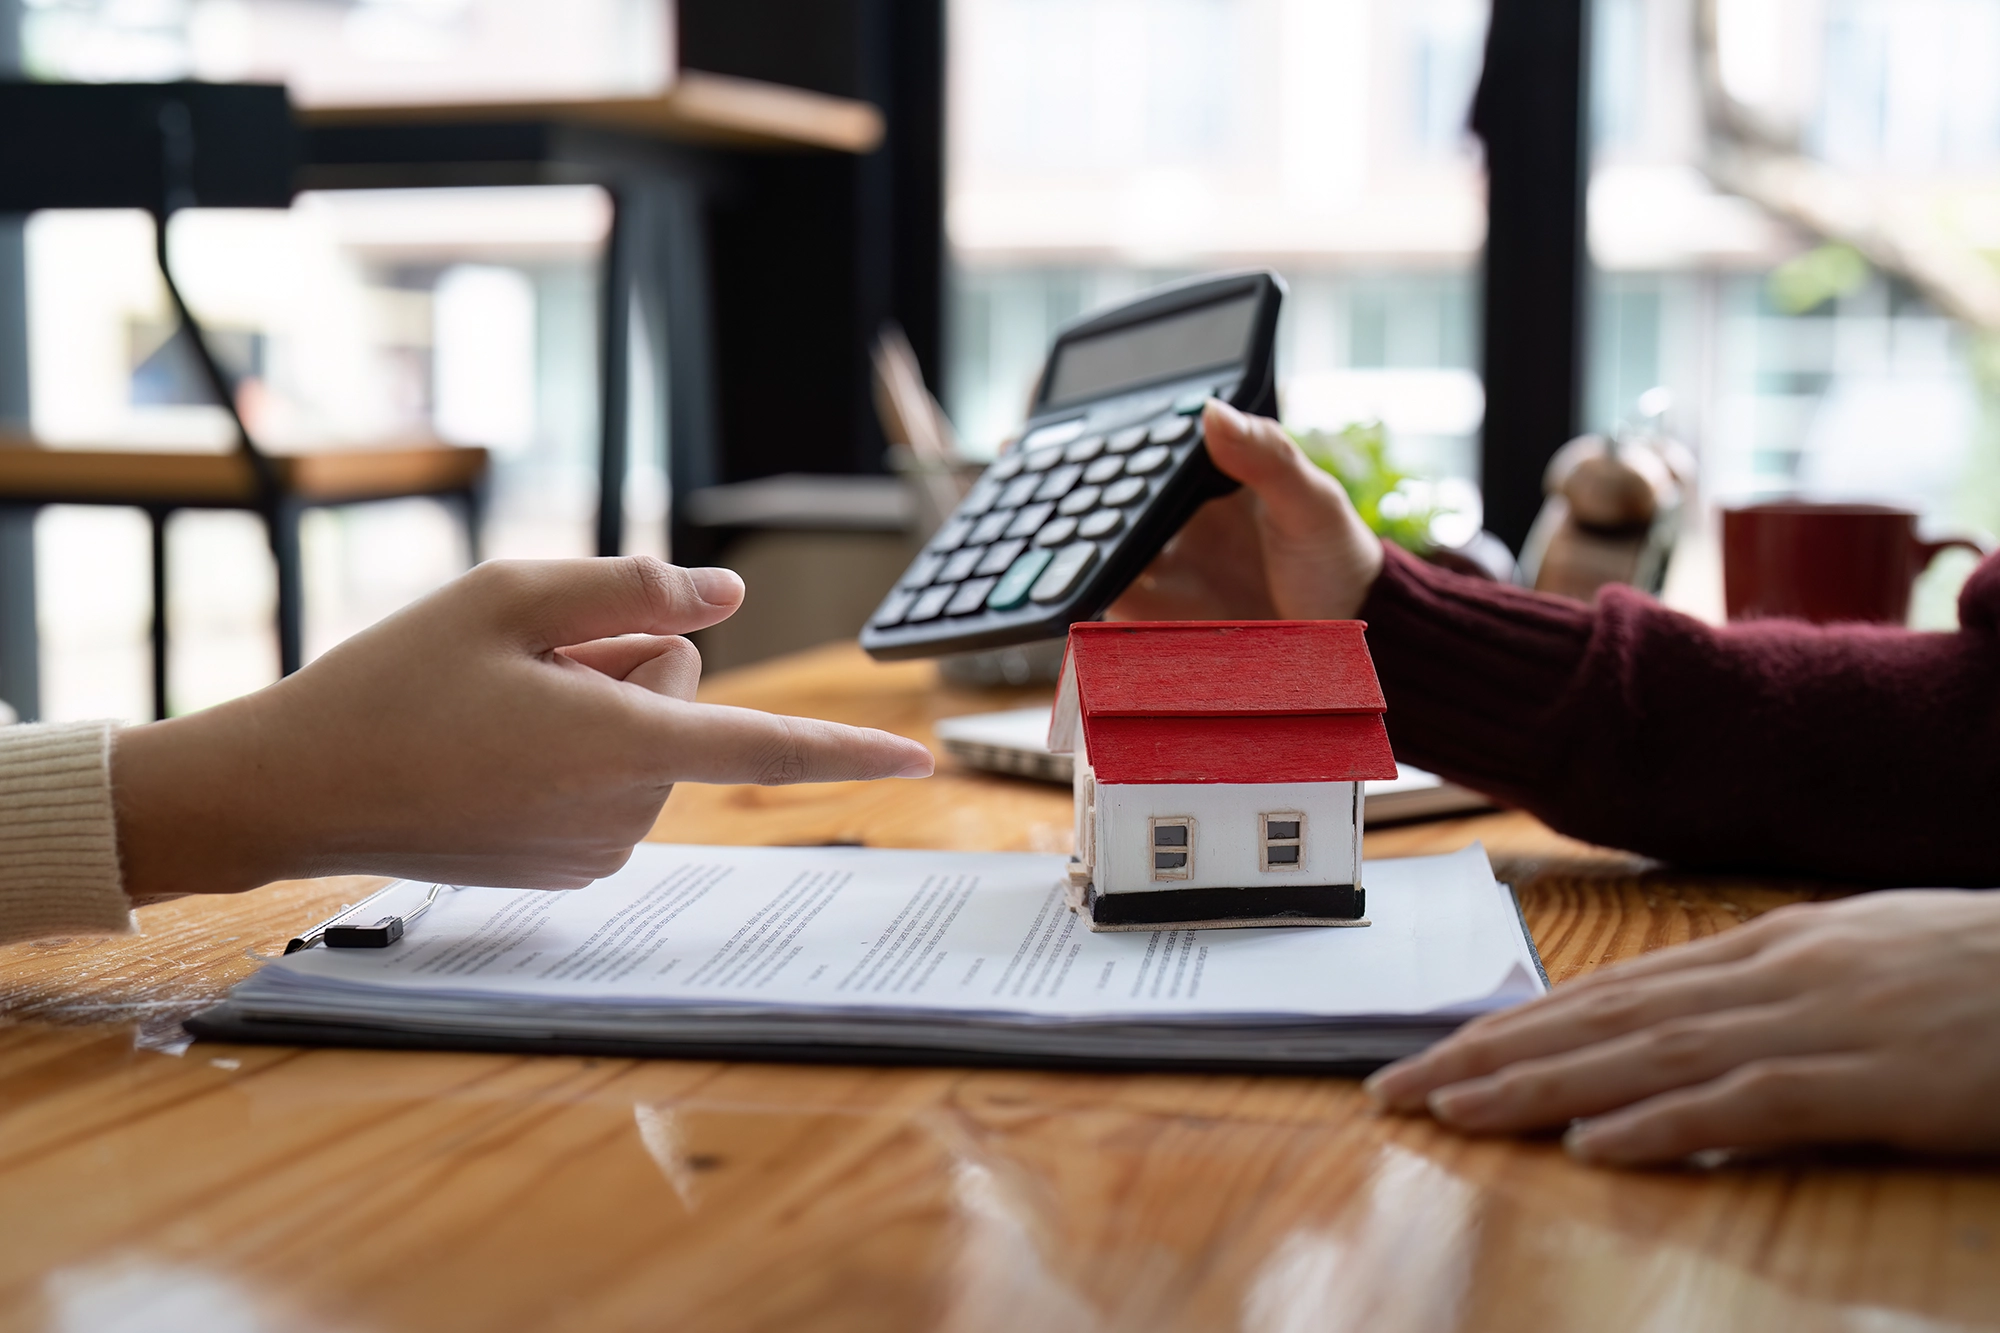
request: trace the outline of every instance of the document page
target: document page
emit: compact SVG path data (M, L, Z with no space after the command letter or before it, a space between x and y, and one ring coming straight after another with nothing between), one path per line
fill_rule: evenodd
M372 1000L535 999L558 1005L682 1007L703 1012L915 1012L1034 1021L1283 1018L1437 1014L1515 1002L1540 991L1539 971L1509 892L1495 882L1482 847L1447 856L1369 862L1364 875L1370 926L1096 934L1065 906L1062 856L831 848L750 848L643 844L624 869L579 891L549 892L446 886L398 944L384 950L307 950L272 963L238 990L239 998L368 993ZM431 886L403 882L369 905L356 919L414 911Z

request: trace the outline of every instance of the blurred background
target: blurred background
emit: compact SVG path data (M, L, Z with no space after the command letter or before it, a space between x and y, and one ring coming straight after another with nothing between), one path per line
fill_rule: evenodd
M305 451L418 435L490 450L484 555L561 557L616 547L736 565L752 585L745 612L703 644L712 669L853 633L919 539L869 399L869 353L885 320L899 324L968 454L989 458L1017 425L1052 334L1065 320L1159 282L1216 268L1269 264L1288 279L1279 368L1286 423L1304 431L1380 422L1392 459L1447 546L1485 526L1519 549L1552 452L1571 434L1645 422L1691 449L1701 477L1665 579L1668 601L1720 618L1716 504L1774 494L1864 495L1909 504L1938 532L2000 532L2000 0L1452 0L309 0L0 0L0 56L37 82L283 82L304 128L296 200L286 209L190 208L172 217L168 245L185 295L236 374L243 423L273 449ZM45 448L227 449L235 437L170 314L146 211L44 209L0 222L0 411ZM149 520L137 509L48 505L0 521L0 694L43 719L151 716ZM172 711L200 708L268 683L277 673L272 560L255 514L186 510L169 521ZM302 532L307 658L465 569L471 552L448 504L417 498L309 511ZM356 149L360 133L484 132L551 125L532 148ZM1973 556L1949 554L1924 577L1912 622L1944 628ZM760 88L801 94L746 130ZM722 95L749 98L736 122L712 113Z

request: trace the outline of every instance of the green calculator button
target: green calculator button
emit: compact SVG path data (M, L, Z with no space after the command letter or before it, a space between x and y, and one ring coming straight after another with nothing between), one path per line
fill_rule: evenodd
M1055 554L1051 549L1037 548L1022 555L1014 562L993 590L987 601L988 608L1001 611L1014 609L1023 604L1036 580Z
M1093 542L1081 541L1062 548L1030 592L1036 602L1053 603L1061 600L1071 592L1096 559L1097 549Z

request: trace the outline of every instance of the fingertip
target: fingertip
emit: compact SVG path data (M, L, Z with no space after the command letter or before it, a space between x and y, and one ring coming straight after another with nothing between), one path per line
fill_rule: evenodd
M624 676L625 682L662 696L687 701L693 700L699 686L703 664L698 650L684 637L672 636L658 642L655 655L635 667Z
M1226 475L1237 482L1245 482L1254 462L1247 456L1249 441L1249 422L1240 412L1218 399L1211 398L1205 403L1203 417L1203 436L1211 461Z
M659 735L677 765L675 780L772 786L811 782L848 782L930 776L935 762L930 750L919 741L890 732L811 718L772 714L753 709L695 702L664 701L672 705L658 713L662 729Z
M1417 1055L1400 1060L1378 1070L1364 1081L1363 1090L1373 1104L1384 1110L1400 1113L1423 1111L1429 1083L1423 1071L1423 1055Z
M1312 469L1278 421L1248 415L1221 401L1213 398L1205 405L1204 430L1212 461L1224 474L1254 489L1289 486L1303 469Z
M1572 1160L1584 1165L1598 1165L1605 1161L1603 1149L1606 1136L1597 1123L1589 1120L1580 1120L1573 1123L1564 1134L1561 1141L1564 1151Z
M1685 1159L1689 1154L1669 1141L1673 1136L1660 1131L1660 1120L1644 1112L1627 1111L1574 1121L1564 1133L1561 1142L1566 1155L1579 1164L1600 1167L1640 1167Z
M1511 1095L1507 1084L1493 1077L1482 1077L1463 1080L1432 1089L1424 1099L1425 1108L1436 1121L1461 1133L1474 1134L1515 1131L1527 1127L1531 1121L1523 1118L1524 1108L1520 1096Z
M1205 401L1203 409L1205 433L1219 428L1240 436L1248 430L1248 420L1242 412L1219 398L1211 397Z
M743 582L732 570L685 569L651 555L548 561L487 561L457 583L482 601L504 632L537 654L563 647L635 635L675 635L705 628L729 617L743 600Z
M911 738L885 732L880 733L899 754L903 761L902 766L891 775L896 778L907 779L918 779L930 777L935 771L935 756L927 746Z
M1434 1119L1448 1126L1463 1129L1476 1127L1481 1113L1491 1101L1487 1089L1474 1083L1459 1083L1432 1090L1425 1098L1426 1108Z
M920 741L897 733L862 727L861 732L868 738L872 749L868 771L855 775L863 778L918 779L930 777L935 770L936 759L931 750Z
M737 572L721 567L696 567L686 571L697 596L708 605L719 608L739 606L746 593L746 586Z

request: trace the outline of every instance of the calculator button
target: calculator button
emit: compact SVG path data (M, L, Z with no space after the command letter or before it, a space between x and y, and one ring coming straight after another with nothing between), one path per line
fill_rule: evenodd
M1122 507L1146 494L1148 486L1144 478L1126 477L1105 488L1101 500L1104 505L1114 507Z
M956 616L971 614L982 609L997 580L989 577L970 581L960 585L946 607L946 614Z
M1027 598L1030 590L1037 578L1053 557L1053 551L1038 548L1030 550L1020 556L995 586L987 601L989 609L1004 611L1018 608Z
M1006 571L1027 544L1018 538L1000 543L988 548L974 572L980 575L998 575Z
M1163 446L1153 445L1133 454L1126 462L1126 472L1132 476L1142 476L1158 471L1170 461L1172 452Z
M958 514L969 517L983 514L990 510L999 499L1004 489L1004 483L989 476L982 479L957 509Z
M1094 435L1078 440L1066 447L1064 454L1065 461L1072 463L1086 463L1100 455L1105 447L1105 437L1101 435Z
M1113 479L1122 473L1124 460L1117 456L1108 456L1092 462L1084 471L1083 478L1088 483L1099 484Z
M1075 440L1084 433L1086 418L1076 417L1038 428L1027 435L1022 442L1022 449L1029 452L1047 447L1066 445Z
M967 545L984 545L999 538L1012 521L1015 511L1011 509L991 513L981 518L969 538Z
M1175 401L1172 411L1179 415L1190 416L1199 415L1203 410L1206 402L1211 395L1205 392L1197 391L1183 395Z
M954 554L946 563L937 581L940 584L949 584L958 582L970 576L985 553L985 547L969 547Z
M1076 519L1069 517L1058 517L1043 526L1034 539L1036 546L1047 548L1058 546L1067 541L1076 533L1078 525Z
M965 518L954 518L943 526L931 540L930 549L937 552L949 552L962 545L973 528L973 521Z
M1046 603L1060 600L1071 591L1094 562L1097 554L1095 545L1088 542L1079 542L1061 550L1038 579L1031 591L1033 601Z
M1069 464L1048 473L1035 496L1036 500L1049 501L1060 499L1070 491L1081 477L1083 470L1081 466Z
M1038 450L1027 455L1024 464L1025 470L1030 473L1044 472L1056 466L1062 459L1063 451L1057 447Z
M1017 478L1009 484L999 502L998 507L1013 509L1029 502L1043 480L1035 474Z
M1085 486L1071 492L1061 500L1058 506L1058 512L1063 515L1072 516L1082 515L1096 506L1101 492L1098 486Z
M1117 509L1101 509L1084 518L1078 526L1078 536L1090 539L1103 538L1117 533L1124 526L1124 513Z
M1167 445L1176 443L1186 438L1193 433L1195 424L1192 418L1187 416L1172 416L1155 423L1149 433L1148 439L1154 445Z
M1023 454L1018 451L1001 456L989 468L986 475L997 480L1004 481L1017 475L1023 469Z
M873 617L871 623L877 627L888 627L900 622L918 597L918 592L904 590L892 592L884 601Z
M913 589L920 588L932 582L945 562L944 557L937 554L923 554L916 559L900 580L901 586Z
M917 599L914 606L909 610L905 618L909 624L932 620L942 614L946 605L954 594L955 590L952 586L940 586L925 590Z
M1008 537L1026 538L1035 533L1052 515L1055 506L1047 503L1041 503L1024 508L1017 513L1006 531Z
M1107 443L1107 448L1111 453L1118 454L1128 453L1146 443L1149 431L1148 427L1142 425L1128 428L1110 436Z

